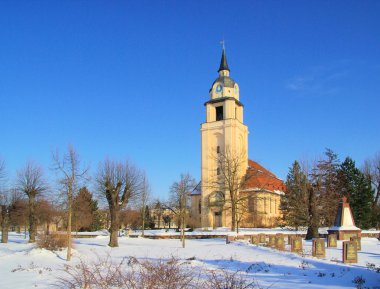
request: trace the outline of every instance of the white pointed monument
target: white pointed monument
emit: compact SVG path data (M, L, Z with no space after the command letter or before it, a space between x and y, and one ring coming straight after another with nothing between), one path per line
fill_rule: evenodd
M355 226L355 222L351 211L349 203L347 203L347 198L343 197L341 202L339 204L334 226L329 228L328 231L329 234L336 234L338 240L350 240L350 237L361 237L361 229Z

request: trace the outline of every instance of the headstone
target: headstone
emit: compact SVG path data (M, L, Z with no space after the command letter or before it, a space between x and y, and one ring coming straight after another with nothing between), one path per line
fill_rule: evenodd
M330 234L328 235L328 239L327 246L330 247L337 247L337 235L335 234Z
M357 263L357 253L356 242L348 241L344 241L343 244L343 253L342 260L343 258L343 263Z
M292 239L297 235L289 234L288 237L288 244L291 245L292 241Z
M359 236L358 232L343 232L341 233L342 239L343 240L349 240L353 237L359 237Z
M351 241L356 243L357 251L361 251L361 238L357 237L351 237L350 240Z
M312 256L321 258L325 257L325 240L320 238L315 238L317 239L313 239L312 244Z
M276 236L276 237L275 243L276 249L283 251L285 250L285 241L283 237L284 236Z
M258 235L252 235L251 238L251 244L256 245L259 243L259 239Z
M275 245L275 239L276 239L275 235L269 235L267 246L270 247L274 247Z
M262 234L257 235L259 236L259 243L266 243L266 235L261 233Z
M233 236L227 235L226 238L226 244L228 244L234 241L235 239L235 237Z
M302 238L297 236L298 237L293 237L291 241L291 251L294 252L302 252Z

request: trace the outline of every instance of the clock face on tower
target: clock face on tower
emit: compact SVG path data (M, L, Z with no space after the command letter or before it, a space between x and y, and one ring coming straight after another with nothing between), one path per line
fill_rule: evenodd
M222 91L222 85L220 84L218 84L215 89L216 93L218 93Z

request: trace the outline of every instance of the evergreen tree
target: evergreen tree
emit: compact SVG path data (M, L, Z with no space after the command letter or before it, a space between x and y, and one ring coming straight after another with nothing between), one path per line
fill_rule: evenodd
M147 205L146 204L145 208L144 212L143 212L145 216L144 229L154 229L155 225L154 220L152 218L149 206Z
M93 200L93 195L86 187L82 187L79 191L78 195L74 198L73 213L73 219L74 229L77 231L85 231L98 230L100 227L100 216L97 211L98 211L98 205L96 200Z
M286 185L286 190L284 194L281 199L281 209L283 214L283 218L286 225L292 226L297 228L301 226L306 226L308 223L308 211L307 202L308 204L307 186L308 182L307 177L304 172L302 172L299 162L295 161L292 166L287 176Z
M361 228L365 229L370 227L371 223L371 212L373 197L374 193L371 187L371 183L370 179L363 174L355 165L355 162L349 157L347 157L340 167L339 173L339 177L343 194L347 197L356 225Z
M318 205L320 218L319 222L321 226L330 226L334 224L338 204L342 196L340 185L338 177L338 172L340 164L337 155L332 150L327 148L325 152L325 158L318 161L312 172L311 177L313 185L313 190L315 190L315 199Z

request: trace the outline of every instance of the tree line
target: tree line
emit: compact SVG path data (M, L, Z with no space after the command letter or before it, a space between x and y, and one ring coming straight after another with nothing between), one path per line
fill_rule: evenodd
M34 162L27 162L25 166L17 171L16 176L11 183L6 168L5 160L0 159L0 223L2 230L2 242L8 242L8 229L14 229L19 232L21 228L28 229L29 242L35 242L37 235L37 225L43 223L50 224L54 223L63 225L67 235L67 260L71 259L71 241L72 231L92 231L107 228L110 233L109 246L114 247L118 246L118 236L122 224L127 224L133 228L142 228L143 232L145 228L153 228L155 224L150 213L151 209L162 211L169 208L177 219L177 223L185 225L184 206L188 206L188 193L191 188L185 184L182 180L175 182L170 190L170 197L167 202L151 201L151 191L146 173L128 161L119 161L107 159L100 163L94 175L90 178L88 166L83 165L79 156L73 146L68 146L67 152L62 155L57 151L52 154L52 164L50 169L56 174L56 185L49 184L41 167ZM99 209L98 201L107 204L107 209ZM195 181L187 174L185 179L192 185ZM87 186L89 183L93 184L95 195L90 191ZM172 217L162 215L165 223L170 222ZM45 232L49 234L49 227L47 227Z
M372 158L365 161L361 168L358 168L354 160L347 156L342 163L336 154L330 149L326 149L323 158L312 164L305 162L295 161L290 168L286 181L286 190L281 200L282 220L284 225L295 227L308 227L306 239L318 237L318 227L329 227L333 225L335 220L338 205L344 195L350 204L351 210L357 227L364 229L380 227L380 206L379 202L380 192L380 152Z

